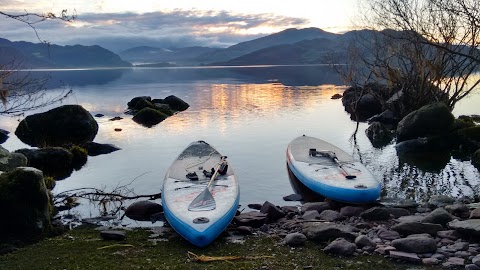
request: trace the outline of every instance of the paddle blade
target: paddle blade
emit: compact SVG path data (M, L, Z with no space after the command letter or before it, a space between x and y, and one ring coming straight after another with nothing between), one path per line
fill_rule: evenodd
M190 211L207 211L214 210L216 207L216 203L211 193L207 187L203 192L202 192L192 201L188 207L189 212Z

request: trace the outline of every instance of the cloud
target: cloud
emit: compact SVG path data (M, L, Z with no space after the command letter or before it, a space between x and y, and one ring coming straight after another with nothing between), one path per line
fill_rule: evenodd
M37 24L36 28L41 38L55 44L69 45L74 44L91 45L96 44L117 52L135 46L141 46L145 45L170 48L175 47L200 46L219 47L226 47L242 41L249 40L288 28L294 27L301 28L309 23L306 19L289 17L270 14L242 14L224 11L182 10L178 9L168 12L130 13L90 13L78 14L77 20L71 24L58 21L48 21ZM16 40L36 41L35 33L26 25L3 18L0 22L0 37Z

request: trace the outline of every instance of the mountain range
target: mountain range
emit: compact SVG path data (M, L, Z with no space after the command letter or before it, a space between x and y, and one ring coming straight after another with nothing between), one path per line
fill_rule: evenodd
M130 48L117 54L99 46L84 46L80 45L68 46L51 45L43 43L33 43L21 41L15 42L0 38L0 65L7 66L13 63L20 63L26 68L70 68L93 67L128 67L133 65L160 66L181 66L224 65L228 66L243 65L293 65L339 63L344 62L349 45L360 35L366 37L379 33L365 30L348 32L344 34L336 34L327 32L317 28L307 28L303 29L287 29L283 31L241 43L225 48L193 47L177 48L159 48L147 46Z

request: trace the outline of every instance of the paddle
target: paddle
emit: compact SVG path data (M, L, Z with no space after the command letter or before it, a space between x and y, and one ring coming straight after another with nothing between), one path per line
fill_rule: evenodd
M321 156L325 156L331 158L344 173L346 179L355 179L356 177L355 175L351 175L348 171L344 169L342 165L339 161L334 151L316 151L316 149L309 149L310 155L314 156L317 154L319 154Z
M188 209L190 211L207 211L214 210L216 207L216 203L209 189L209 188L215 179L219 172L220 168L225 166L228 162L224 159L227 157L223 156L222 155L220 163L217 166L214 173L211 178L205 189L189 204Z

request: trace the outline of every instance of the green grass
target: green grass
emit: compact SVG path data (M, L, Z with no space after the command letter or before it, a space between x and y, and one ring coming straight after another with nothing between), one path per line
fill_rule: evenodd
M237 269L342 269L412 269L416 265L396 263L379 255L352 257L345 258L327 255L322 251L323 245L309 242L303 247L293 248L279 244L280 240L267 237L249 236L244 244L234 243L229 243L223 238L218 239L212 244L205 248L196 248L175 234L168 235L168 240L155 243L148 241L150 233L148 230L137 229L127 232L127 239L121 242L101 241L98 230L82 228L74 230L60 236L48 239L7 254L0 256L0 269L40 269L44 270L51 269ZM198 255L215 256L273 256L273 258L265 258L253 260L220 261L201 263L192 261L187 257L188 250ZM114 246L116 245L133 245L131 246Z

